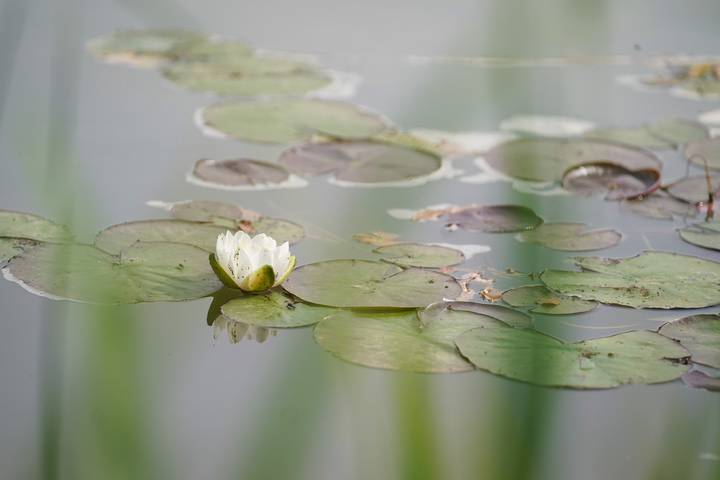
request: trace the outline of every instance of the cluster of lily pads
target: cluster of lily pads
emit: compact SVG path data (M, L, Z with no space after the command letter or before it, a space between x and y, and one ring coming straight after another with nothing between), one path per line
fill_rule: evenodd
M382 232L356 235L355 239L374 246L375 260L343 259L300 265L283 284L256 295L225 287L210 265L218 236L229 230L268 235L279 242L297 243L306 235L302 226L286 220L267 217L230 203L199 201L171 203L153 202L174 217L114 225L100 232L91 243L79 243L65 227L30 214L0 211L0 263L5 277L32 292L51 298L106 304L188 300L212 296L208 319L217 334L224 329L234 343L249 334L263 341L274 329L312 327L316 343L343 360L371 367L417 372L457 372L478 369L533 384L574 388L611 388L625 384L666 382L683 376L688 384L710 389L719 380L696 370L688 373L693 363L720 369L720 317L714 314L696 315L665 324L659 331L633 331L583 342L565 343L533 329L533 315L564 315L592 311L599 303L637 308L703 308L720 304L720 262L667 252L647 251L630 258L579 257L574 260L580 270L547 270L530 276L535 282L498 293L486 287L482 301L475 301L470 283L489 280L476 273L456 276L468 255L454 246L408 242ZM500 142L480 147L453 134L397 130L384 116L357 105L318 97L313 93L333 82L333 73L311 62L256 51L245 44L188 32L148 30L120 32L91 41L89 49L103 59L159 68L164 77L186 88L231 97L201 110L198 121L205 132L247 142L288 145L276 161L251 159L199 160L189 177L196 183L234 189L303 186L303 177L328 174L337 185L370 186L416 185L418 181L437 178L453 157L480 154L495 178L539 185L551 183L571 195L603 195L607 201L620 201L634 212L656 218L693 217L711 209L719 178L706 172L720 168L720 145L703 124L678 118L630 129L600 128L585 124L559 137L508 122L504 127L513 131ZM579 223L547 223L528 207L517 205L474 205L438 206L410 213L413 221L443 220L448 228L489 233L515 233L517 240L563 251L600 250L620 243L622 234L611 228L595 229ZM657 150L682 149L689 164L703 167L705 172L664 184ZM720 227L709 221L681 229L681 238L702 247L720 250Z

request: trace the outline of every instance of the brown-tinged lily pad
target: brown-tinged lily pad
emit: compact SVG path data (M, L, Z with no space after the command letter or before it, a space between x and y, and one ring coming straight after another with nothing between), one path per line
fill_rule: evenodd
M540 277L546 286L558 293L582 299L637 308L658 308L663 309L686 308L701 308L720 304L720 263L702 258L674 253L657 251L646 251L634 257L625 258L576 257L572 260L584 271L545 270Z
M646 197L630 200L626 200L621 203L623 207L637 214L650 218L666 220L672 220L676 217L682 217L684 218L697 216L699 212L696 206L677 199L662 192L657 191Z
M589 229L587 225L580 223L544 223L531 230L517 234L516 238L523 242L539 244L552 249L564 251L581 251L598 250L613 247L621 241L622 235L614 229Z
M720 314L700 314L686 317L665 324L659 330L660 334L679 342L691 353L691 358L693 362L720 369Z
M333 174L336 180L348 182L366 184L403 181L429 175L442 168L442 158L431 153L399 145L364 141L349 142L311 143L290 148L281 155L279 162L289 170L301 175Z
M36 215L26 213L4 210L0 210L0 237L25 239L46 242L63 242L71 240L72 236L66 227Z
M17 283L32 293L57 299L63 299L96 304L129 304L143 302L178 301L200 298L212 294L223 286L210 267L207 252L190 245L162 242L147 243L137 242L115 255L88 245L70 244L41 244L13 258L4 271L6 278Z
M269 186L281 184L289 179L289 174L284 167L275 163L250 159L229 159L220 161L205 159L200 159L195 165L192 174L193 179L207 185L216 186L223 188L263 186Z
M283 285L288 292L306 302L327 306L349 308L423 308L430 304L446 299L454 299L461 293L461 287L452 276L429 270L411 268L406 270L388 263L363 260L331 260L304 265L293 271Z
M561 181L568 170L580 165L602 163L613 164L632 172L648 170L660 171L663 165L655 154L647 150L608 141L580 139L523 138L503 143L489 151L485 156L489 164L495 169L515 179L540 182Z
M683 382L688 386L694 388L703 389L714 392L720 392L720 378L711 376L701 371L695 370L689 372L682 376Z
M606 200L617 200L638 198L649 195L660 187L660 171L655 169L631 170L615 164L602 162L577 165L568 170L563 177L562 182L564 189L577 194L586 195L604 194Z
M715 250L720 250L720 222L710 222L700 223L681 229L678 231L681 238L685 241L694 245L705 248Z
M583 389L598 389L613 388L628 384L647 384L667 382L678 378L690 369L685 360L690 355L681 345L651 331L633 331L608 337L573 343L566 343L544 334L531 330L504 328L477 328L461 334L455 341L461 353L477 367L497 375L537 385Z
M523 231L535 228L544 221L536 215L534 211L527 207L516 205L488 205L478 206L474 206L452 208L446 215L448 225L452 228L458 228L471 231L480 231L490 233L503 233Z
M689 143L685 146L684 153L685 158L691 163L703 167L707 164L708 168L716 170L720 169L720 138L711 138L694 141Z
M285 100L239 101L219 103L203 109L202 120L205 126L239 140L264 143L289 143L307 141L315 135L321 135L346 139L357 139L366 138L381 132L387 128L387 123L381 116L351 104L342 102L314 99L283 99Z
M148 30L130 30L120 31L91 40L87 45L88 50L101 59L115 63L124 63L137 66L155 66L163 62L174 60L173 50L182 45L188 45L198 42L202 42L206 37L196 33L181 30L161 29L150 29Z
M373 251L383 256L384 261L404 267L433 268L439 268L457 265L461 263L465 260L465 255L460 251L453 248L437 245L430 245L414 243L397 243L395 244L378 247Z
M462 301L444 302L436 302L417 312L418 317L421 323L425 325L438 321L443 321L449 313L446 312L471 312L476 314L489 316L506 324L511 327L518 328L530 328L532 324L532 317L524 312L496 304Z
M596 308L598 304L593 301L588 301L575 298L553 292L541 285L530 285L514 288L503 292L502 297L504 302L514 307L528 308L532 313L562 315L582 313L590 311Z

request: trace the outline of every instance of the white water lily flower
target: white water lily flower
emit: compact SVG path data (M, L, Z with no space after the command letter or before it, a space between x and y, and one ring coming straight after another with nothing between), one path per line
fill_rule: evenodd
M264 234L259 234L253 237L242 231L234 233L228 231L219 235L216 244L216 250L213 267L224 283L247 292L260 292L281 284L287 277L295 265L295 257L290 254L288 242L278 246L276 240Z

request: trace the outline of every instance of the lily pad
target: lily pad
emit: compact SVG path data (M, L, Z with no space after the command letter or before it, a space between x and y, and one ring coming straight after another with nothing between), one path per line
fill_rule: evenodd
M667 323L660 328L659 333L680 343L690 351L693 362L720 369L720 314L698 314Z
M0 238L0 265L2 265L27 249L37 244L37 242L30 240L10 238Z
M417 314L420 321L423 325L430 324L431 322L440 321L446 316L448 311L453 312L470 312L491 317L506 324L511 327L518 328L530 328L532 324L532 317L526 313L500 305L474 302L455 301L453 302L438 302L430 305L424 309L418 310Z
M660 192L655 192L647 197L631 200L623 201L622 206L637 214L656 219L671 220L677 216L685 218L697 216L698 211L695 206L679 200Z
M192 42L183 42L175 46L170 52L173 60L177 62L189 62L202 63L225 64L240 63L248 61L253 55L253 49L245 43L234 40L228 40L224 39L220 40L213 38L202 38ZM270 68L267 63L264 65L266 71ZM273 68L276 71L280 70L280 65ZM292 67L283 69L286 71Z
M654 170L660 172L662 165L658 157L649 151L622 144L605 141L581 139L524 138L506 142L490 150L485 157L488 163L495 169L515 179L539 182L561 181L568 170L579 165L597 163L609 163L631 171Z
M254 295L247 295L230 301L221 307L222 314L230 319L250 325L272 328L288 328L308 326L318 322L332 313L336 312L336 309L302 303L295 300L286 294L276 291L272 291L266 294Z
M544 221L529 208L516 205L490 205L488 206L470 206L451 209L446 216L450 228L458 228L471 231L480 231L490 233L500 233L515 232L534 229Z
M358 242L367 244L379 247L384 246L393 245L399 243L399 235L392 233L377 231L379 232L374 232L354 234L352 238Z
M160 63L174 59L173 50L182 44L190 44L203 41L205 37L196 33L180 30L165 30L151 29L149 30L132 30L120 31L91 40L87 46L88 50L100 58L115 63L124 63L141 66L154 66Z
M53 298L100 304L129 304L142 302L179 301L204 297L220 289L222 285L210 267L207 252L193 246L174 243L157 242L153 243L135 243L114 256L91 246L74 244L41 244L13 259L4 270L7 279L14 281L33 293Z
M517 234L516 238L523 242L539 244L552 249L564 251L583 251L604 249L612 247L618 244L623 236L614 229L599 229L589 230L586 224L579 223L544 223L532 230Z
M709 391L720 392L720 378L710 376L700 371L696 370L686 373L682 378L683 382L688 386L693 388L704 389Z
M687 242L697 246L714 250L720 250L720 222L707 222L693 225L679 230L679 234L682 239Z
M456 265L461 263L465 260L465 256L461 251L447 247L435 245L428 245L413 243L398 243L391 245L378 247L373 251L383 256L384 261L404 267L433 268L439 268Z
M583 195L605 194L605 200L617 200L638 198L649 195L660 187L660 171L655 169L629 170L621 166L610 163L591 163L578 165L568 170L563 177L562 182L564 188L571 192Z
M637 308L659 308L663 309L684 308L700 308L720 304L720 263L696 257L660 251L646 251L637 256L619 259L595 257L575 257L574 262L585 271L546 270L541 276L541 280L551 289L561 294L604 303L621 305Z
M653 149L672 149L687 142L710 137L708 130L702 123L681 119L669 119L638 127L624 128L602 128L591 130L585 134L587 138L601 139L623 143L637 147Z
M192 245L208 252L214 252L218 235L227 231L227 228L210 224L177 220L145 220L125 223L111 226L97 234L95 241L95 247L112 254L117 254L137 242L169 242Z
M190 90L216 93L220 95L245 96L303 94L320 88L330 83L332 78L302 63L279 59L256 57L240 57L228 62L209 62L173 63L163 70L164 77Z
M343 311L332 315L317 324L314 331L315 340L326 350L342 360L369 367L403 371L427 373L458 372L473 370L473 366L459 354L453 342L460 334L470 329L481 327L506 329L507 327L493 318L468 312L449 312L440 320L424 325L420 323L415 312L377 313L350 311Z
M289 179L289 174L283 166L271 162L249 159L231 159L218 161L206 159L197 161L192 172L193 177L201 182L222 187L234 187L281 184Z
M4 210L0 210L0 237L20 238L25 239L47 242L64 242L70 240L72 236L66 227L32 214Z
M299 243L305 236L305 231L302 226L291 221L269 217L262 217L251 224L252 234L264 233L273 238L280 244L287 242L291 244Z
M705 175L698 175L694 176L689 176L672 183L664 188L671 196L688 203L697 204L707 202L709 197L708 186L708 180ZM710 179L711 190L716 196L720 195L720 175L712 175Z
M720 169L720 138L712 138L694 141L687 144L684 150L684 157L690 162L703 168L707 162L708 168L716 170Z
M349 142L311 143L298 146L285 151L278 161L292 172L302 175L334 174L335 178L341 181L367 184L408 180L429 175L442 168L442 159L436 155L404 146L364 141Z
M258 213L231 203L203 200L191 200L166 204L162 202L160 205L168 210L173 217L182 220L197 222L209 222L216 223L223 226L235 226L239 222L246 221L251 222L257 220L263 216Z
M598 304L593 301L582 300L559 294L551 291L541 285L531 285L514 288L503 292L502 298L504 302L514 307L520 307L529 308L531 312L541 314L552 314L561 315L582 313L590 311L596 308Z
M241 101L221 103L205 108L202 115L204 125L234 138L250 142L273 143L291 143L309 140L314 135L323 135L347 139L356 139L369 137L382 131L387 128L387 124L381 116L347 103L314 99L296 99L290 100L256 101Z
M683 375L690 367L683 361L690 355L682 346L656 333L647 331L634 331L603 338L574 343L565 343L544 334L531 330L488 328L477 328L464 333L457 338L456 343L462 354L477 367L497 375L537 385L583 389L597 389L612 388L627 384L651 384L671 381Z
M362 260L332 260L305 265L294 270L283 285L288 292L307 302L327 306L353 308L420 308L444 299L455 299L461 292L460 286L453 277L438 272L420 269L405 269L385 263Z

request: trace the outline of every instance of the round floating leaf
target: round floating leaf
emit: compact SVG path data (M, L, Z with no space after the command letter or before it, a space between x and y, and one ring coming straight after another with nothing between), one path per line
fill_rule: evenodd
M699 175L695 176L689 176L672 183L666 187L664 187L668 194L675 198L679 199L692 204L697 204L703 202L708 202L709 197L708 186L708 180L705 175ZM716 196L720 195L720 176L714 175L710 177L711 189Z
M137 242L169 242L192 245L208 252L214 252L218 235L227 231L228 228L210 224L177 220L147 220L120 224L109 227L102 231L96 236L95 243L96 247L108 253L116 254Z
M716 250L720 250L720 222L707 222L693 225L679 230L679 234L682 239L687 242L700 247Z
M541 276L541 280L551 289L559 293L583 299L638 308L702 308L720 303L720 263L696 257L657 251L646 251L637 256L619 259L592 257L575 257L574 262L585 271L580 272L556 270L546 270Z
M169 204L169 210L171 215L177 219L196 222L213 222L222 225L235 226L237 222L246 221L252 222L262 217L260 214L229 203L203 200L192 200Z
M404 267L434 268L438 268L456 265L461 263L465 260L465 256L461 251L447 247L435 245L428 245L413 243L399 243L391 245L375 248L374 252L384 256L383 260Z
M624 201L622 205L634 213L642 215L651 218L671 220L676 216L685 217L693 217L697 215L699 211L694 206L661 193L656 192L647 197L633 200Z
M564 251L583 251L604 249L617 245L623 236L613 229L601 229L589 230L585 224L577 223L545 223L538 226L533 230L519 233L516 237L520 241L539 244L552 249Z
M326 350L343 360L369 367L423 373L459 372L472 370L473 366L460 356L453 342L461 333L473 328L484 327L506 329L504 325L493 318L468 312L448 312L439 320L426 325L421 324L415 312L377 313L343 311L332 315L317 324L314 331L315 340Z
M469 312L491 317L508 325L515 328L530 328L532 321L532 317L523 312L499 305L474 302L469 302L457 301L455 302L438 302L430 305L424 309L418 311L417 314L421 324L426 325L436 321L441 321L447 314L447 312Z
M286 242L294 244L302 240L305 236L305 231L302 226L286 220L268 217L263 217L251 223L253 234L264 233L274 239L280 244Z
M0 266L29 248L34 246L38 243L31 240L10 238L0 238Z
M438 156L428 152L402 146L364 141L360 142L309 143L286 150L280 157L280 163L293 172L303 175L315 175L333 173L336 179L342 181L367 184L408 180L429 175L442 168L442 159Z
M404 270L399 267L385 263L362 260L334 260L304 265L293 271L283 286L290 293L307 302L328 306L354 308L419 308L447 298L454 299L460 294L461 288L453 277L437 272L419 269Z
M0 210L0 237L18 238L48 242L63 242L71 239L71 235L66 227L55 223L35 215L24 213L4 210Z
M584 389L614 388L626 384L647 384L671 381L685 373L689 367L683 362L689 353L675 342L653 332L645 331L633 331L609 337L574 343L565 343L536 331L504 328L477 328L464 333L457 338L456 343L462 354L480 369L509 378L538 385Z
M650 124L647 128L653 135L666 141L674 148L691 141L707 138L710 136L707 127L699 122L683 119L674 118L660 121Z
M184 42L177 45L170 52L174 61L222 64L228 64L244 62L248 62L253 54L252 48L246 44L241 42L230 40L220 40L203 38L197 41L191 42ZM290 61L283 61L278 59L274 69L275 71L288 70L293 67L281 67L281 65L290 64ZM264 68L267 70L271 68L269 63L264 63Z
M378 231L379 232L374 232L354 234L352 238L356 241L367 244L380 247L381 246L393 245L399 242L399 235L391 233Z
M180 45L187 45L203 41L205 37L195 33L179 30L127 30L96 38L88 43L88 49L97 56L108 61L126 63L134 65L144 65L153 66L161 62L174 59L173 50Z
M203 159L195 163L192 176L203 183L225 187L235 187L280 184L288 180L289 174L282 166L274 163L249 159L232 159L219 161Z
M717 170L720 169L720 138L716 138L718 137L694 141L687 144L684 150L684 156L691 163L704 167L707 161L708 168Z
M31 292L50 297L99 304L127 304L144 302L189 300L206 296L220 289L222 285L210 267L207 252L189 245L158 242L154 243L136 243L116 255L112 255L91 246L72 244L42 244L14 258L5 269L7 278L18 283Z
M660 187L660 171L655 169L635 170L629 170L621 166L608 163L591 163L575 166L567 171L562 180L563 187L568 191L584 195L605 194L605 200L614 200L629 199L647 196Z
M221 307L222 314L230 319L250 325L272 328L287 328L307 326L318 322L337 310L315 305L310 305L295 301L288 295L275 291L259 295L247 295L230 301Z
M446 217L450 226L472 231L479 231L491 233L500 233L515 232L533 229L542 223L542 219L535 214L530 208L516 205L493 205L489 206L473 206L450 209Z
M228 102L210 106L203 110L203 121L205 125L237 139L251 142L288 143L306 141L316 134L348 139L369 137L384 130L387 126L383 118L375 114L348 103L310 99L288 100Z
M591 130L585 134L587 138L600 139L619 142L641 148L660 149L671 149L690 141L707 138L709 133L706 127L701 123L682 119L668 119L640 127L624 128L603 128Z
M163 70L163 75L171 81L191 90L212 92L222 95L244 96L301 94L318 89L330 83L330 77L301 63L279 59L255 57L234 58L230 63L206 63L200 62L171 64Z
M560 315L581 313L593 310L597 307L597 302L582 300L559 294L551 291L541 285L532 285L530 286L523 286L505 291L502 296L503 301L514 307L519 307L530 308L530 312L541 314L555 314Z
M680 342L684 347L690 351L693 362L720 369L720 314L701 314L686 317L663 325L659 330L660 334Z
M660 172L662 164L656 155L646 150L616 143L597 140L574 139L525 138L510 141L495 147L486 154L486 159L491 166L505 174L521 180L547 182L562 180L567 170L579 165L600 162L613 164L631 171L654 170Z

